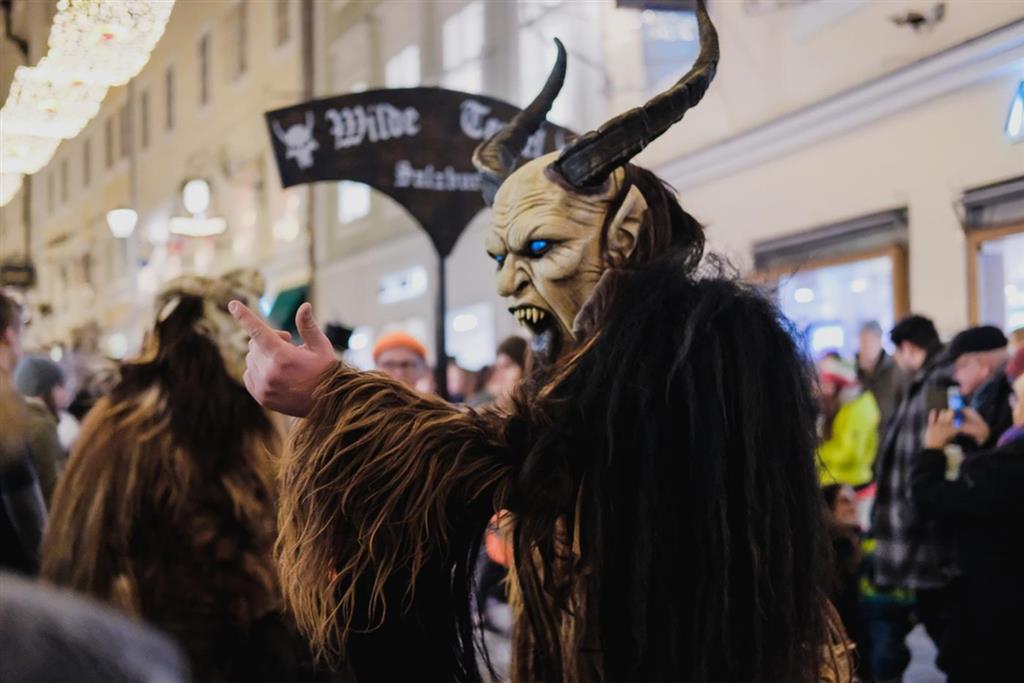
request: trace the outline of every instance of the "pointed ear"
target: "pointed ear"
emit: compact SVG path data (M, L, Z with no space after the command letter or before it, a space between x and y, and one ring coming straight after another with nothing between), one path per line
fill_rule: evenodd
M637 187L631 187L622 203L609 225L608 242L610 252L624 259L629 258L636 245L641 224L648 206L641 192Z

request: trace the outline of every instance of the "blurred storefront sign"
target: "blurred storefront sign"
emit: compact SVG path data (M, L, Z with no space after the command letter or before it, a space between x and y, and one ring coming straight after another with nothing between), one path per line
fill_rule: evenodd
M0 267L0 286L19 288L30 288L34 286L36 282L36 270L34 264L28 261L5 261Z

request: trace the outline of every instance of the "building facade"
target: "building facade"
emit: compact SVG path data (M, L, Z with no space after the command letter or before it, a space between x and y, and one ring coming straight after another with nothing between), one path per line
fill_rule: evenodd
M32 318L26 343L38 347L60 344L120 357L138 350L143 332L151 322L153 296L164 281L185 272L215 275L237 267L258 267L265 273L270 294L309 280L308 234L305 217L306 188L282 191L273 161L262 112L302 99L300 8L298 0L259 2L228 0L221 2L177 2L164 33L141 72L125 86L110 89L98 114L76 138L62 142L50 163L31 177L15 198L3 208L3 256L23 254L27 235L30 256L37 269L38 284L26 294ZM206 215L225 219L226 228L222 234L199 237L174 233L174 217L189 217L181 199L184 183L197 178L206 182L211 191ZM33 63L44 52L55 3L15 2L12 22L15 33L29 36ZM139 219L130 238L114 238L106 214L117 208L134 208Z
M814 351L855 348L857 327L875 318L885 327L910 310L931 316L947 336L969 324L987 322L1010 330L1024 325L1024 144L1009 118L1024 77L1024 8L1015 4L953 0L928 9L919 26L905 20L922 3L851 0L794 2L712 2L711 10L721 38L723 58L714 84L701 106L638 157L637 162L653 168L679 191L683 205L707 225L711 245L753 276L776 284L782 310L806 333ZM619 95L633 82L642 45L625 41L606 58L613 72L614 110L636 104L634 96ZM632 16L637 23L655 19L649 13Z
M553 121L573 127L598 124L607 113L603 41L603 14L606 3L541 0L503 2L442 0L411 3L381 1L332 3L327 10L316 43L322 47L318 61L317 88L322 97L366 89L435 86L490 96L521 106L533 99L554 61L553 37L560 36L570 53L570 67L563 92L551 115ZM362 367L372 366L370 351L376 336L399 328L421 339L435 359L434 328L436 323L437 259L427 237L395 202L363 185L341 181L315 187L317 226L316 312L321 320L337 320L356 328L349 360ZM447 352L463 366L474 370L493 361L495 345L510 334L523 334L493 289L494 266L482 246L489 222L486 210L470 223L447 262Z
M383 0L225 0L214 2L178 2L148 64L128 86L110 91L99 115L4 207L0 257L29 250L39 272L39 285L30 292L33 343L93 344L115 355L136 348L160 283L180 272L220 273L238 266L259 266L268 278L268 305L278 293L309 285L318 319L354 326L350 361L367 368L374 339L393 328L410 331L433 349L438 262L428 239L395 202L361 184L332 182L281 190L262 113L304 100L309 77L317 98L374 88L432 85L488 95L521 105L533 98L554 59L552 37L560 37L570 53L567 82L549 118L581 132L653 96L679 78L698 53L693 13L636 9L645 3L608 0L424 0L412 3ZM724 58L705 102L636 158L678 189L683 205L707 226L710 248L724 254L747 276L768 283L813 349L853 349L857 326L871 318L886 326L909 310L930 315L947 336L971 322L992 322L1008 329L1024 325L1024 144L1011 127L1014 97L1024 97L1024 10L1014 3L950 0L911 21L912 0L881 3L864 0L711 0ZM468 226L447 263L447 353L474 370L492 361L495 344L508 334L523 334L493 291L493 265L482 249L489 218L485 210ZM187 237L170 232L171 218L183 215L182 185L199 177L211 185L210 214L226 219L227 230L215 237ZM39 58L53 13L48 3L14 2L14 32L29 39L31 60ZM105 213L128 205L138 210L138 226L129 240L112 238ZM310 17L312 74L302 69L302 17Z

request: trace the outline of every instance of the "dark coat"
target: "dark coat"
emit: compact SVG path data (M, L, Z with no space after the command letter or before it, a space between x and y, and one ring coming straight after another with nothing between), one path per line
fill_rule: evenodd
M34 575L39 570L39 547L46 521L46 509L38 481L27 451L22 455L3 454L0 458L0 568L12 570L25 574Z
M994 448L999 438L1012 424L1012 411L1009 404L1009 398L1013 391L1012 386L1006 374L1006 364L1003 364L988 381L977 390L971 398L971 405L981 416L990 428L990 436L986 442L979 445L979 449L989 449Z
M958 586L958 612L943 650L950 652L950 680L1008 680L1001 677L1003 671L1018 661L1020 627L1024 606L1024 544L1019 542L1021 521L1024 516L1024 439L1018 439L1000 448L973 453L961 466L959 477L953 481L946 480L946 459L942 451L926 450L917 455L912 474L912 496L923 513L942 519L953 526L962 576Z

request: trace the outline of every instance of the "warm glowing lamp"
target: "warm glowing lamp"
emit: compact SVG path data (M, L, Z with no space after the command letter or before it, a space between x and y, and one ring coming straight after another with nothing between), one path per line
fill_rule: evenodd
M139 216L135 210L128 208L120 208L109 211L106 216L107 222L112 234L115 238L124 239L129 238L133 233Z

